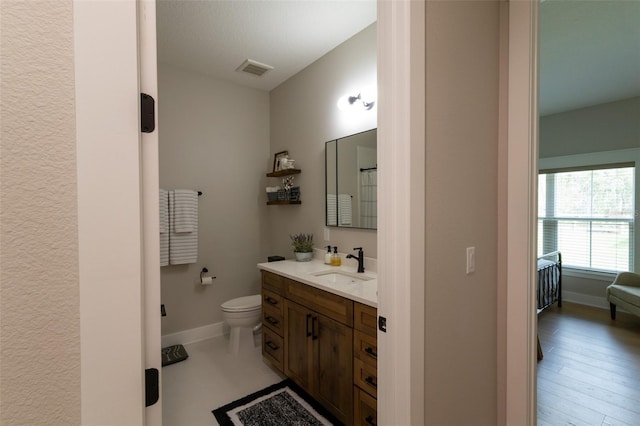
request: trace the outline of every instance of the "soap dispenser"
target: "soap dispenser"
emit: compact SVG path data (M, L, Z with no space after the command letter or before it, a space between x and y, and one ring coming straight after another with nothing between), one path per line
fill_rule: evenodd
M328 265L330 265L332 264L331 260L332 260L331 245L327 246L327 253L325 254L324 263Z
M337 247L334 246L334 251L331 257L331 265L334 266L340 266L341 264L341 259L337 251Z

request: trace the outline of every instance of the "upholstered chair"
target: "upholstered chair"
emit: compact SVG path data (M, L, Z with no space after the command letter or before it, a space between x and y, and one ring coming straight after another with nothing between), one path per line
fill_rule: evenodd
M611 318L615 320L616 316L616 307L619 306L631 313L640 316L640 274L629 272L620 272L617 276L612 284L608 286L606 291L607 299L610 304Z

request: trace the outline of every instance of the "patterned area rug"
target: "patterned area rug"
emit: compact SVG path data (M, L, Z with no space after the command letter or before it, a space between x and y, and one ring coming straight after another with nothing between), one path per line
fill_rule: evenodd
M183 345L179 344L168 347L162 349L162 367L182 361L188 358L188 355Z
M220 426L283 426L287 425L308 426L329 426L342 424L289 379L271 386L212 411Z

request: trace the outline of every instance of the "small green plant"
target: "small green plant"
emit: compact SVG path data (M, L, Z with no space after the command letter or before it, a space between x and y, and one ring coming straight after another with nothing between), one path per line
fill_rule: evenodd
M313 234L298 233L298 234L289 235L292 241L293 252L300 252L305 253L313 251Z

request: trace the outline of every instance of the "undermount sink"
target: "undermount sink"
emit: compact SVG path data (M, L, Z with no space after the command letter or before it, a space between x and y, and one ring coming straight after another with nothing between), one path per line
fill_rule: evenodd
M356 274L343 271L326 270L310 274L332 283L339 284L347 284L358 283L374 279L360 274Z

